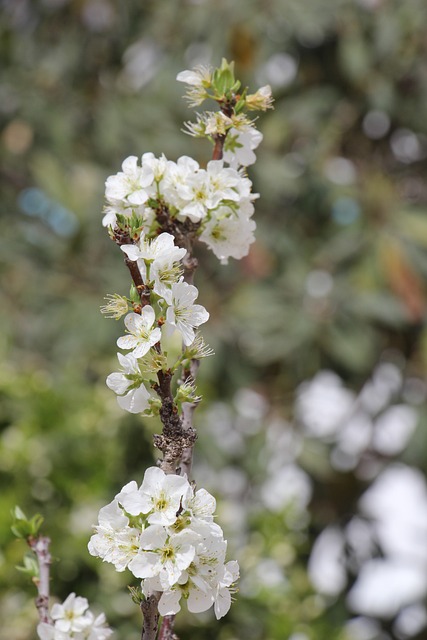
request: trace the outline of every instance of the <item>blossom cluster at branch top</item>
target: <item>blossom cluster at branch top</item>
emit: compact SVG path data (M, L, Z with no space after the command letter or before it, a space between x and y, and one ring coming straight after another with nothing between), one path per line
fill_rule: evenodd
M170 219L181 223L188 221L193 224L194 231L219 259L225 261L230 257L239 259L248 254L250 244L254 241L255 222L251 219L254 211L253 200L259 196L251 192L252 184L243 172L226 165L223 160L211 160L204 170L197 162L188 156L181 156L177 162L169 161L163 156L156 159L152 153L144 153L140 165L137 156L130 156L122 163L122 171L108 178L106 182L106 205L103 225L114 229L121 217L137 219L147 237L154 237L160 226L159 220L166 211ZM242 139L248 135L253 149L256 143L250 133L243 131L230 138L232 148L226 149L226 156L230 161L234 148L242 155Z
M255 94L248 94L248 88L242 89L240 81L234 77L234 63L229 63L223 58L221 67L214 70L209 67L197 67L192 70L186 70L177 74L177 80L187 85L187 98L191 106L199 106L207 99L215 100L218 104L221 110L214 112L207 111L201 114L196 114L197 121L184 123L188 134L197 137L204 137L210 139L214 144L220 137L224 145L224 160L232 166L236 168L240 166L246 167L254 163L256 159L254 152L264 136L255 128L255 122L248 117L246 112L257 111L265 111L273 107L273 100L270 85L262 86Z
M87 599L76 595L75 593L71 593L62 604L54 604L50 613L52 620L52 624L41 622L36 629L40 640L106 640L114 632L106 624L105 615L102 613L95 617L93 613L89 610L89 605Z
M140 488L134 480L124 486L112 502L100 510L98 524L88 546L90 554L113 564L118 572L129 569L134 576L141 579L142 594L146 597L156 591L161 593L158 608L162 616L176 614L181 608L181 599L185 599L189 611L196 613L208 610L213 606L218 619L227 613L231 604L231 595L235 590L235 584L239 576L239 568L236 561L225 562L227 543L224 539L222 529L213 521L216 504L214 497L203 489L195 490L185 477L165 474L159 467L147 468Z
M147 388L156 384L153 374L170 368L162 349L162 340L176 331L181 335L184 350L177 362L176 367L185 359L200 358L210 355L200 336L196 333L199 326L208 320L209 314L203 306L195 303L198 296L198 288L183 281L180 261L186 256L186 249L177 247L171 234L163 233L151 240L143 234L137 243L120 246L129 261L136 263L144 285L149 293L151 303L144 306L137 305L137 310L126 314L124 321L126 333L117 340L118 348L131 351L126 355L117 353L122 370L109 374L106 385L116 393L119 407L132 413L149 413L156 403ZM195 387L191 385L177 389L182 402L196 402ZM117 304L117 316L129 310L128 302L123 308L123 300L120 296L110 301L107 313L114 316L114 305Z

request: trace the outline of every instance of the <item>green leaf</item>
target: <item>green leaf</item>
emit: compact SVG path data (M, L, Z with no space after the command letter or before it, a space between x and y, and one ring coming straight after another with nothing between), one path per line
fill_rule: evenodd
M212 84L216 95L218 97L225 95L228 91L233 91L233 88L237 83L240 88L240 83L235 81L234 72L234 62L229 63L223 58L221 66L214 71Z
M17 570L33 578L39 578L39 566L36 557L31 553L27 553L24 557L23 561L23 565L16 566Z
M43 521L41 514L36 514L29 520L21 509L16 505L12 511L12 515L14 519L11 529L14 535L19 538L28 538L29 536L36 537L38 534Z

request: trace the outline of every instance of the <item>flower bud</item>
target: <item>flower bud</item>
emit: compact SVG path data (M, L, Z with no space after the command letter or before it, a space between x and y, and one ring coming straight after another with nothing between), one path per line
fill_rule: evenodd
M246 97L246 106L248 110L265 111L270 108L273 108L273 99L270 85L265 85L259 89L255 94L251 94Z

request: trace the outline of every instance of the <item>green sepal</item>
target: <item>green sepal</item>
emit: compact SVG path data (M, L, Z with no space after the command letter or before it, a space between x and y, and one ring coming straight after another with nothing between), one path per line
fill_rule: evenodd
M241 86L241 82L238 80L236 80L232 87L231 86L230 90L232 93L236 93L240 88Z
M132 303L140 304L141 301L140 296L136 287L132 282L132 284L130 288L129 299L130 299Z
M243 111L246 105L246 98L248 89L247 86L241 94L238 101L237 100L236 104L234 108L236 116L237 115Z
M144 380L144 379L141 374L137 373L132 373L130 374L124 374L126 379L130 381L131 383L128 387L126 393L131 390L136 389L137 389L143 384Z
M135 242L139 239L142 231L143 225L143 221L141 217L137 215L135 211L132 211L132 213L129 217L122 214L116 213L116 225L122 232L127 233L132 241Z
M158 199L154 198L149 198L146 203L149 207L153 209L157 209L159 205L159 203Z
M162 404L160 399L153 397L149 399L149 409L145 411L143 415L147 417L154 417L159 415Z

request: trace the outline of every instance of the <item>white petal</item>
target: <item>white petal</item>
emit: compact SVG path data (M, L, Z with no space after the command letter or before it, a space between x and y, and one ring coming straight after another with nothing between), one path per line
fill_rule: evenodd
M40 639L41 640L54 640L55 631L54 627L50 624L44 623L39 623L37 627L37 633Z
M140 373L138 363L135 357L131 354L125 354L117 353L118 359L125 373L129 374L134 373Z
M228 582L228 586L232 584L238 580L239 576L239 565L237 561L232 560L232 561L227 562L225 566L225 571L226 569L225 575Z
M116 500L113 501L101 509L99 513L98 519L101 526L107 526L117 530L122 528L128 525L129 521L127 517L123 513L121 509L120 509Z
M179 574L183 570L188 568L193 560L195 556L195 550L194 546L190 545L183 545L176 554L175 562L176 566L179 570Z
M178 167L182 168L189 172L190 173L197 172L199 169L199 164L192 158L188 156L180 156L182 157L178 158L177 163Z
M135 414L144 412L149 406L149 401L150 395L142 384L138 389L134 389L129 392L124 396L117 396L117 402L121 408L127 411Z
M149 197L147 193L147 192L142 189L138 189L140 190L135 191L129 195L127 199L128 199L129 203L133 204L134 205L139 205L143 204L147 201Z
M138 490L138 487L136 481L132 480L132 481L128 482L115 497L115 501L122 503L122 498L126 495L130 494Z
M142 357L147 354L150 349L151 345L149 342L143 342L141 343L137 341L137 345L134 349L132 353L134 354L134 356L138 358Z
M172 590L163 592L163 593L158 604L158 609L161 616L172 615L177 614L181 609L179 602L181 597L181 593L179 589L174 589Z
M197 86L201 84L201 76L195 72L190 70L185 70L177 74L176 79L177 81L192 85Z
M127 314L124 320L124 324L130 333L138 333L140 330L143 322L140 315L133 312L128 314Z
M126 495L122 495L119 500L126 512L134 516L140 515L142 513L147 513L150 508L144 496L137 490Z
M137 172L138 167L137 166L138 158L135 156L129 156L123 161L122 166L123 173L135 175Z
M158 554L149 551L140 552L129 564L128 567L134 576L138 578L150 578L158 575L162 567Z
M153 309L150 305L148 305L142 308L141 317L142 318L147 328L151 328L155 320L155 313Z
M212 605L214 601L213 596L211 592L204 592L197 588L190 589L189 596L187 602L187 606L189 611L193 613L199 613L208 610Z
M167 539L168 535L164 527L159 525L151 525L143 531L140 537L140 544L141 548L150 550L154 549L158 549L163 547Z
M126 196L127 188L123 179L123 173L121 176L117 175L111 176L107 178L105 185L106 189L105 193L108 200L119 201L123 200Z
M204 323L209 319L210 315L208 311L201 305L196 304L191 307L191 322L194 326L198 326Z
M123 349L132 349L138 345L138 341L136 337L132 335L121 336L117 341L116 345Z
M202 488L196 492L194 497L191 501L191 507L194 514L198 517L208 517L213 515L215 511L216 507L216 501L214 497L209 492Z
M127 256L130 260L135 261L140 257L140 252L137 246L135 245L122 245L120 248Z
M106 382L107 386L117 394L120 395L124 394L127 390L131 382L121 373L117 372L113 372L107 377Z
M229 611L231 604L231 597L230 593L228 589L225 588L220 590L216 599L214 607L215 613L216 618L219 619L223 617Z
M143 492L153 496L157 494L160 490L162 486L165 479L166 475L159 467L150 467L145 471L143 482L141 488Z
M186 346L188 346L192 344L195 338L195 332L192 327L188 324L183 322L178 322L177 327L182 336L183 341Z

